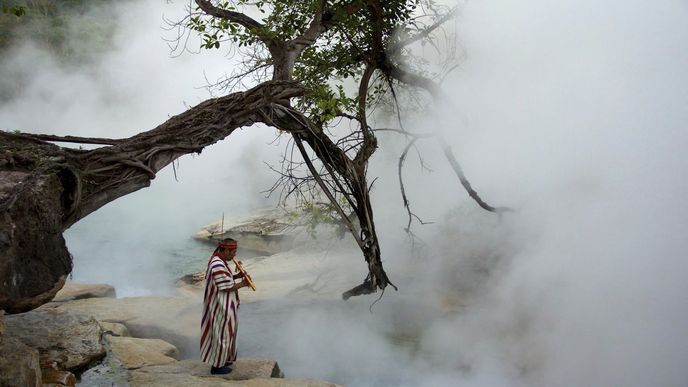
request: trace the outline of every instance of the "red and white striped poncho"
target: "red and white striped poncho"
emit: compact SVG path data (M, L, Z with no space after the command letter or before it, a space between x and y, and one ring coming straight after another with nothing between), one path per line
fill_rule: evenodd
M237 291L229 290L235 283L231 269L220 257L214 255L209 261L206 273L206 285L204 299L203 317L201 323L201 337L200 344L201 360L215 367L221 367L227 364L231 364L236 360L237 354L236 338L237 334L237 318L238 300Z

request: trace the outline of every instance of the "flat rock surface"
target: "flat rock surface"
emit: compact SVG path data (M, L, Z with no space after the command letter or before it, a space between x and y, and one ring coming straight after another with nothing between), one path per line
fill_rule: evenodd
M78 299L107 297L112 298L116 297L116 293L113 286L105 284L86 284L67 282L62 289L58 291L55 297L52 301L55 302L64 302Z
M281 378L283 375L276 361L271 359L255 358L240 358L232 365L233 370L230 374L218 376L210 374L210 365L204 363L199 360L184 360L171 364L160 366L146 367L139 370L142 372L160 374L188 374L193 376L208 377L212 376L219 377L230 380L244 380L256 378Z
M233 371L226 375L211 375L209 371L210 365L194 360L185 360L167 365L141 368L130 373L130 386L152 386L156 387L179 386L236 386L259 387L337 387L336 384L321 381L313 380L281 379L282 374L276 362L270 359L246 358L239 358L233 366Z
M125 337L129 337L131 336L127 328L124 324L113 322L99 322L104 332L102 333L114 336Z
M87 315L68 311L49 309L38 309L25 313L5 316L7 326L6 336L10 336L18 339L30 347L39 350L42 364L56 364L59 369L73 370L81 368L96 360L105 356L106 350L100 341L103 330L95 319Z
M194 237L198 240L207 241L215 243L222 238L233 238L239 242L239 249L246 249L269 255L288 250L292 248L298 235L303 233L303 214L295 211L290 212L280 208L258 209L248 216L228 217L214 222L203 227Z
M179 352L176 347L160 339L152 339L125 337L117 337L111 336L107 338L113 355L121 362L123 367L130 370L148 366L152 366L175 363L179 357Z
M109 298L96 298L76 300L64 303L55 309L60 310L68 310L94 316L99 322L113 322L125 325L131 336L137 337L158 338L168 342L177 347L181 353L182 357L191 357L197 354L198 339L202 305L201 294L185 297L136 297L115 299Z
M225 386L248 387L341 387L332 383L314 380L268 378L262 379L240 380L228 380L216 377L199 377L186 374L175 375L163 374L154 374L137 371L133 371L129 383L130 387L220 387Z

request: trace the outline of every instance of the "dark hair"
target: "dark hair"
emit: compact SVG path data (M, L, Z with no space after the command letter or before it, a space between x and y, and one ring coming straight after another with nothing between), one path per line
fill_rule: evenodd
M220 241L220 244L238 244L238 243L235 239L229 238L225 238Z
M219 243L214 252L214 254L217 254L221 250L225 249L220 245L223 244L237 244L238 247L238 243L235 239L229 238L225 238L221 240L220 239Z

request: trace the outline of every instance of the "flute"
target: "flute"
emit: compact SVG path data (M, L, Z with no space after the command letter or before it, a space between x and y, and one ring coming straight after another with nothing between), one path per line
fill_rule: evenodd
M244 281L245 281L250 288L254 291L256 291L256 288L250 276L243 267L241 263L234 258L232 256L232 260L238 270L242 273Z

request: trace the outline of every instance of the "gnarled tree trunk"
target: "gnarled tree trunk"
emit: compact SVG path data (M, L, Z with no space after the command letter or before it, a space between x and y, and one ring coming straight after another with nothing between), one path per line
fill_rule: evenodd
M82 150L59 147L44 140L65 140L57 137L0 132L0 213L2 217L0 228L0 308L12 313L28 311L52 299L72 269L71 258L61 233L79 220L111 201L148 186L159 170L184 154L201 152L203 148L227 137L237 128L260 122L288 131L306 141L326 165L339 172L353 189L358 208L361 236L357 238L370 268L370 278L375 287L384 288L389 281L381 266L379 248L372 221L372 215L364 173L355 173L355 167L345 153L300 113L289 107L288 100L304 92L294 81L269 81L247 91L209 100L174 117L152 130L122 140L84 139L83 142L96 142L109 145L93 150ZM79 142L79 138L69 137L68 141Z
M62 235L63 231L79 220L111 201L150 185L155 173L182 155L197 152L231 134L236 128L260 122L262 116L270 114L276 103L300 94L302 90L290 82L268 82L248 91L206 101L151 130L126 139L108 141L111 145L88 151L63 148L39 139L35 136L0 132L0 252L0 308L12 313L25 312L51 300L61 287L72 268L71 258Z

